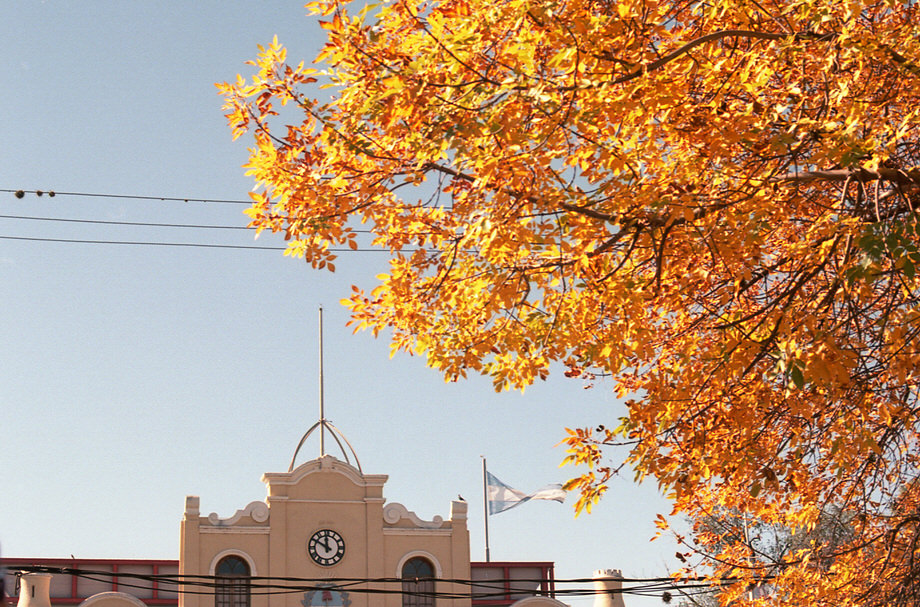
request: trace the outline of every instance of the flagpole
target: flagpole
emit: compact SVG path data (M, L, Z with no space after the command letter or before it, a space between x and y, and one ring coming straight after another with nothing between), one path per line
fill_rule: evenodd
M319 359L319 396L320 422L320 455L325 457L325 448L324 437L326 429L326 422L324 414L324 387L323 364L323 310L321 305L318 312L319 327L318 325Z
M485 546L485 558L486 562L490 562L489 531L488 525L489 519L488 494L486 461L485 457L481 456L482 462L483 492L484 514Z

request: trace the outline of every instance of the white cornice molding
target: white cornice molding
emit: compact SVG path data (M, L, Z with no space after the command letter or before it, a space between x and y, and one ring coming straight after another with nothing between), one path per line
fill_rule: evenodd
M249 516L255 523L265 523L269 518L269 509L267 503L260 501L253 501L244 508L236 511L234 515L228 518L221 518L217 513L213 512L209 514L208 519L209 523L214 526L221 527L232 526L239 522L245 516Z
M262 477L263 482L276 485L293 485L298 483L305 477L311 474L323 471L334 471L344 476L360 487L382 487L388 479L388 475L362 475L357 468L330 455L326 455L316 459L303 463L291 472L275 473L265 473Z
M205 534L262 534L267 535L271 532L269 527L237 526L231 527L200 527L200 533Z
M452 529L448 528L434 529L425 529L401 527L384 527L382 531L383 535L392 536L426 536L424 537L441 536L448 537L452 535Z
M284 498L284 501L289 504L305 503L308 504L342 504L363 505L369 501L364 499L346 500L322 499ZM275 498L269 497L270 501Z

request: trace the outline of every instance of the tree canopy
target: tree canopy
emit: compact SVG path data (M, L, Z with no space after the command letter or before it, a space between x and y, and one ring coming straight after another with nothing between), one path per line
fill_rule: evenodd
M312 66L290 64L278 40L259 50L252 78L219 85L233 134L255 139L247 169L258 185L249 214L252 228L285 233L289 254L305 257L314 267L331 267L334 247L358 247L360 229L391 256L390 269L377 286L360 286L347 301L356 328L391 329L393 350L422 354L449 379L487 373L497 389L524 388L559 363L568 375L588 381L599 375L628 401L628 417L593 428L568 430L569 461L586 466L569 485L582 491L577 507L590 510L622 463L658 482L680 513L696 519L728 512L792 530L813 529L827 512L842 513L851 531L846 542L804 541L769 567L771 602L795 604L917 604L920 539L918 380L920 373L920 257L917 208L920 203L920 13L914 1L712 0L705 2L633 0L392 0L373 5L350 5L344 0L316 0L307 6L321 18L329 40ZM724 600L752 598L744 591L766 574L741 536L697 527L684 559L704 554L712 575L740 579Z

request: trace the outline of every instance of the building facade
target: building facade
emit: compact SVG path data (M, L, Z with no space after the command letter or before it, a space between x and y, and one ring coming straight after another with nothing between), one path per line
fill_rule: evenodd
M372 579L471 580L466 502L452 501L449 519L422 520L400 503L386 503L383 494L386 475L366 475L356 468L327 454L285 473L268 473L262 476L269 492L265 501L253 502L227 519L200 515L198 497L188 496L181 530L180 575L250 576L279 578L368 580ZM387 607L402 607L401 594L367 594L366 590L387 591L385 587L324 592L329 607L348 601L352 607L364 607L372 604ZM296 593L253 594L247 603L228 599L214 607L309 607L308 598ZM207 598L200 595L182 595L179 607L211 607ZM469 593L469 585L464 588L449 582L438 582L438 595ZM438 599L443 607L469 607L470 599ZM413 582L423 592L434 592L434 582Z
M423 520L399 502L386 502L383 491L388 476L363 473L360 468L327 454L284 472L263 474L268 493L264 501L253 501L226 519L215 514L201 515L198 496L187 496L181 525L179 561L5 558L0 561L8 570L5 580L6 596L23 596L16 586L16 570L44 567L55 574L32 579L30 593L48 596L47 603L19 603L19 607L508 607L561 607L554 597L553 563L549 562L471 563L466 501L451 501L449 517Z

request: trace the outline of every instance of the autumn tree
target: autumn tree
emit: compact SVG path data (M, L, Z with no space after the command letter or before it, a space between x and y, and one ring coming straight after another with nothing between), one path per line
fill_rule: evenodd
M920 516L918 396L920 141L920 11L913 1L745 0L680 1L626 0L392 0L371 6L316 0L307 6L321 18L329 39L313 66L289 64L278 41L260 50L252 79L220 84L234 137L250 132L255 142L247 168L258 185L249 214L253 228L285 233L290 253L318 267L330 265L336 247L356 247L368 229L372 245L390 253L390 270L375 287L357 288L347 301L356 328L391 329L393 350L421 354L450 380L475 372L490 375L497 389L523 388L560 363L570 377L599 377L628 400L628 416L619 423L568 431L569 461L585 466L569 485L582 491L577 508L590 510L622 463L658 482L680 514L694 518L727 511L789 529L813 529L826 511L844 512L854 535L830 550L821 542L804 542L770 567L772 595L757 600L800 605L917 605L920 570ZM697 530L697 547L714 550L710 575L739 579L723 600L750 600L744 591L766 574L743 544Z
M698 567L718 567L720 556L728 547L745 549L747 553L747 567L757 567L759 579L750 581L746 591L749 597L765 597L777 592L772 583L773 576L782 572L788 565L789 560L806 551L812 558L814 567L830 570L842 548L851 544L855 538L853 521L849 512L833 508L820 512L816 522L806 528L793 529L773 522L762 520L747 513L724 510L701 516L692 522L693 534L688 538L680 538L687 552L677 552L678 560L699 559L691 565ZM685 603L699 607L715 607L721 585L707 590L692 586L684 593Z

